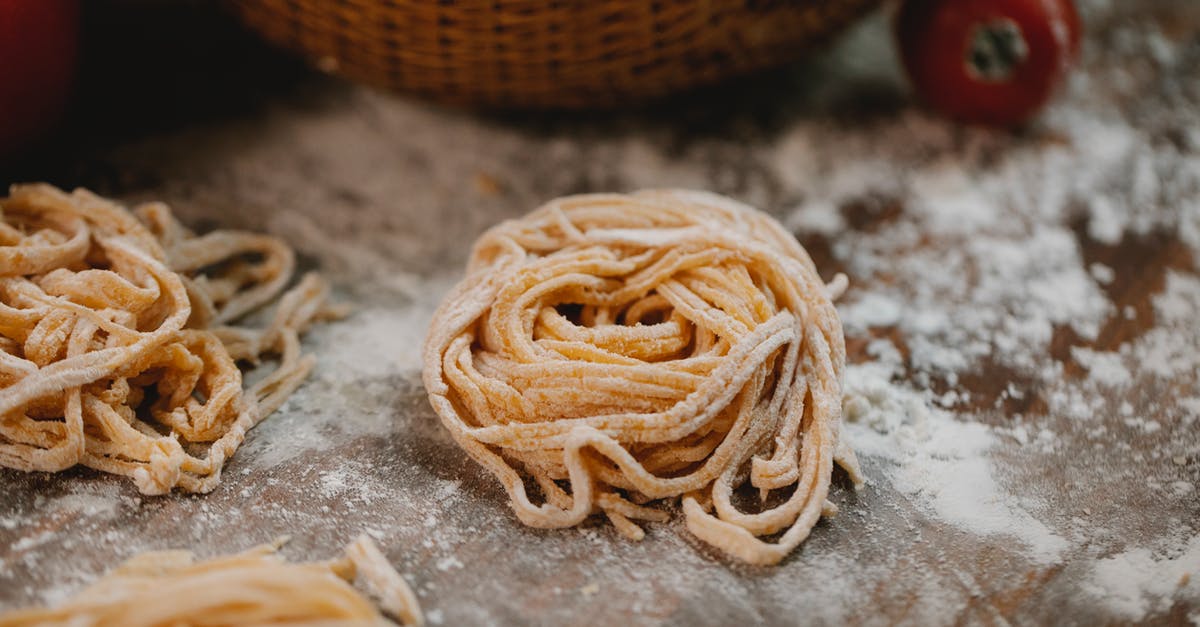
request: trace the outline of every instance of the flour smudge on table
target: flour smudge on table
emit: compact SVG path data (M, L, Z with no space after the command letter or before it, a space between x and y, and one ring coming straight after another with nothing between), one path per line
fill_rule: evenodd
M806 68L851 78L805 83L810 93L766 113L750 107L703 134L686 115L651 120L631 114L610 122L509 123L440 110L341 84L303 104L275 103L260 117L211 124L129 144L106 159L155 183L122 197L171 199L185 221L266 230L287 239L357 307L358 315L316 331L305 346L321 359L311 380L232 460L225 486L206 498L148 499L83 472L63 480L0 474L7 497L0 514L0 605L60 598L101 571L107 561L147 549L189 546L212 556L291 534L288 556L326 555L361 529L373 535L416 590L432 624L554 622L582 615L634 625L663 622L714 624L801 616L813 622L1045 622L1067 614L1101 621L1198 617L1196 547L1200 477L1200 327L1192 318L1200 306L1200 136L1199 49L1166 8L1156 15L1133 13L1132 3L1085 2L1084 69L1036 127L1012 135L957 127L907 105L864 117L839 114L864 82L898 91L884 19L862 25L841 48ZM554 533L522 529L496 489L453 447L426 406L410 344L462 265L470 241L488 226L565 193L667 186L708 188L772 211L801 238L826 277L845 270L852 284L840 306L853 362L846 375L848 434L872 483L855 496L842 483L832 496L842 510L835 524L819 525L802 550L773 570L732 567L691 541L677 524L651 525L642 543L630 544L598 525ZM237 204L249 210L221 217L214 209ZM281 437L295 438L292 447L270 448ZM496 185L474 184L481 172Z

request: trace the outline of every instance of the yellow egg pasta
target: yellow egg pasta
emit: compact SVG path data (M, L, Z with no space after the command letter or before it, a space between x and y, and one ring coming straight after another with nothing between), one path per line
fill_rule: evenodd
M668 516L655 502L680 498L688 529L702 540L745 562L776 564L804 540L822 515L836 511L827 498L835 460L858 486L862 480L853 452L839 440L845 346L840 322L831 300L846 286L843 275L827 286L798 242L770 216L726 198L707 193L675 190L567 197L553 201L523 218L498 224L476 241L464 280L444 300L435 315L424 350L424 381L434 409L459 446L501 481L520 521L539 528L576 526L592 513L603 513L622 533L639 540L644 532L634 520L661 521ZM748 490L760 500L749 511L738 495Z
M328 286L312 274L284 293L295 264L292 250L276 237L223 230L197 236L180 225L163 203L142 204L135 212L81 189L69 194L45 184L16 186L0 203L0 465L27 471L60 471L78 464L131 478L143 494L162 494L176 488L192 492L209 492L220 479L221 468L242 442L248 429L275 410L310 372L314 358L300 353L299 334L313 322L342 313L327 304ZM245 391L239 363L256 363L266 355L278 356L278 367ZM279 298L266 324L258 327L236 326L232 323Z
M414 593L365 534L349 545L343 558L327 562L293 564L273 555L279 544L258 547L244 553L197 562L189 551L150 552L135 556L57 608L20 610L0 615L0 627L210 627L240 627L278 625L296 625L334 627L382 627L391 624L368 599L350 584L361 577L383 611L406 625L423 624L421 611Z

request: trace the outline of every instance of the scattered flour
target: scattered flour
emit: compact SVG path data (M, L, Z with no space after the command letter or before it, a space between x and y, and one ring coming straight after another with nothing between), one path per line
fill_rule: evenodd
M848 331L852 329L860 332L865 331L870 327L884 327L896 325L902 319L903 311L899 303L882 294L871 292L863 295L853 303L842 307L840 312Z
M1103 385L1114 387L1121 387L1128 386L1132 380L1132 376L1120 354L1109 352L1100 352L1084 347L1072 347L1072 357L1087 369L1092 380Z
M1172 268L1151 304L1156 327L1108 351L1088 346L1109 323L1139 320L1146 307L1112 303L1105 290L1128 273L1117 258L1094 263L1087 248L1120 246L1129 238L1166 233L1200 259L1200 143L1195 98L1181 85L1196 51L1145 25L1090 42L1088 67L1037 126L1019 135L961 128L911 106L867 120L839 121L835 104L761 125L747 112L729 129L705 133L635 117L596 126L537 122L533 129L419 105L368 90L340 89L334 102L305 107L275 104L262 119L206 126L127 148L116 156L121 168L162 184L136 193L183 200L182 217L211 219L232 200L257 209L219 218L283 235L332 279L357 310L346 322L320 326L306 340L320 357L314 376L277 415L256 428L230 465L226 484L207 497L138 501L115 484L77 489L40 501L10 499L0 505L0 538L14 538L0 555L0 599L55 600L132 551L190 544L211 555L228 548L231 528L242 547L290 532L316 556L357 528L369 528L417 584L432 625L566 621L556 608L659 625L676 612L698 623L769 622L770 616L803 616L815 623L880 622L874 603L909 608L912 624L971 622L971 599L1001 594L1030 567L1046 572L1061 564L1085 575L1048 580L1068 609L1098 606L1124 620L1153 619L1179 602L1198 605L1200 539L1178 531L1195 518L1200 418L1200 281L1191 269ZM817 531L799 555L770 573L749 577L691 546L680 525L648 525L648 539L635 545L598 526L573 533L529 530L516 523L499 489L453 447L421 402L419 345L435 306L457 277L471 240L485 227L562 193L653 186L711 188L773 211L801 236L824 236L830 256L854 281L839 309L851 340L867 339L866 361L847 367L844 432L871 472L868 493L857 504L835 489L844 517ZM866 197L902 208L861 229L846 211ZM888 526L887 515L912 509L932 528L950 528L964 537ZM984 544L1008 558L980 568L963 554ZM1162 94L1155 81L1177 81L1172 97L1125 98L1108 90ZM488 194L463 183L482 171L503 183ZM883 20L857 37L887 43ZM1080 341L1052 357L1055 341L1070 333ZM313 184L300 186L279 171L309 172ZM1126 5L1090 1L1093 16ZM604 593L557 598L594 583ZM963 382L981 372L997 372L1002 381ZM81 542L92 543L99 558L81 560ZM1143 537L1178 538L1151 548ZM981 401L976 387L1000 391ZM975 616L998 624L1012 616Z
M1200 604L1200 535L1196 535L1181 546L1163 553L1144 548L1136 548L1097 561L1084 585L1086 591L1113 613L1127 620L1140 621L1150 614L1166 612L1177 600Z
M1200 388L1200 281L1193 268L1166 269L1163 289L1152 296L1153 328L1115 335L1110 327L1145 319L1143 305L1111 302L1106 290L1131 273L1121 256L1095 261L1090 255L1151 237L1177 238L1200 261L1200 144L1194 144L1196 100L1151 109L1161 128L1183 128L1180 146L1164 144L1141 122L1085 104L1112 76L1080 73L1072 87L1072 107L1053 107L1044 123L1062 142L1032 146L964 128L951 137L916 116L872 130L879 142L831 138L846 131L800 122L778 142L780 178L805 188L785 222L799 230L829 237L834 258L848 269L853 284L839 308L848 336L872 337L865 351L874 361L849 366L846 375L845 432L862 457L882 464L874 485L897 490L932 518L980 536L1010 536L1024 547L1015 551L1037 564L1086 563L1085 547L1129 552L1095 566L1108 581L1088 588L1097 594L1122 582L1125 592L1112 602L1137 610L1119 614L1136 621L1170 609L1169 597L1195 604L1195 591L1172 597L1158 571L1178 578L1198 561L1195 542L1165 547L1156 562L1129 540L1144 536L1148 520L1196 517L1196 456L1200 451L1200 398L1186 392ZM1103 475L1141 487L1146 497L1136 506L1099 516L1087 508L1072 518L1036 484L1049 476L1078 488L1080 502L1104 503ZM1187 58L1154 28L1122 35L1121 54L1152 57L1166 68ZM851 224L845 212L865 197L886 197L904 210L864 229ZM1012 381L983 383L999 389L993 417L959 383L988 370ZM1117 335L1123 343L1096 348L1090 343ZM930 156L919 168L909 167L914 154Z
M452 479L439 482L438 493L438 497L441 499L449 499L455 497L460 491L462 483L460 479Z
M455 556L451 555L438 560L436 564L437 570L445 572L454 569L461 569L465 565Z
M1099 283L1103 285L1109 285L1115 278L1115 271L1111 267L1096 261L1089 266L1089 270L1092 277Z
M891 377L884 365L878 362L849 366L846 376L845 416L847 420L846 433L860 455L887 461L883 475L889 484L944 521L976 535L1001 535L1016 538L1028 547L1028 556L1037 563L1054 563L1067 547L1067 542L1024 509L1017 495L1009 493L996 482L992 465L985 454L996 444L996 436L989 427L979 423L958 421L952 414L931 405L925 395L889 381Z
M1119 242L1127 226L1125 217L1117 211L1112 201L1105 196L1096 196L1090 199L1090 213L1091 219L1088 225L1088 233L1091 238L1102 243L1113 245Z
M421 370L421 346L435 307L436 300L428 295L410 306L373 306L352 312L346 324L330 324L327 333L330 337L315 340L325 346L330 346L331 350L321 355L322 371L337 372L337 378L358 377L380 377L399 374L410 375ZM437 282L424 287L430 295L444 293L451 285L446 282Z

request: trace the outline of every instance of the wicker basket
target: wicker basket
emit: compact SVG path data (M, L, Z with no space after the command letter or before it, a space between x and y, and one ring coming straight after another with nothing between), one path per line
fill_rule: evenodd
M605 107L643 100L789 60L881 1L873 0L232 0L234 10L246 24L276 44L303 54L320 67L369 84L419 93L447 102L505 107Z

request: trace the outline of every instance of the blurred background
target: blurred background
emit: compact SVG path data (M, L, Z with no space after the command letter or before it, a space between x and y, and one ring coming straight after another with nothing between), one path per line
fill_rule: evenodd
M902 69L892 25L897 4L862 0L798 3L757 2L729 3L698 18L686 2L648 3L593 3L616 11L579 9L589 4L511 2L507 20L458 19L454 2L398 3L431 9L356 13L348 8L391 3L243 2L128 0L29 3L9 0L0 4L0 25L21 29L22 4L42 6L40 20L59 12L62 23L40 27L61 38L43 37L39 53L68 66L66 113L53 124L56 93L43 97L51 109L20 142L12 142L0 170L0 183L46 178L66 184L87 183L105 189L104 179L121 175L101 172L94 156L112 145L214 120L251 115L278 101L302 103L345 89L343 82L320 71L341 74L428 100L471 109L488 120L532 130L604 132L604 125L640 123L676 130L682 136L721 134L749 139L798 117L829 116L834 122L863 123L921 105ZM1197 3L1179 0L1126 3L1089 0L1078 8L1091 32L1089 55L1121 63L1134 81L1146 79L1144 61L1104 47L1131 15L1163 25L1165 35L1192 39L1182 47L1194 60ZM39 101L38 89L56 91L19 74L4 80L16 97ZM407 57L399 41L442 51L442 60ZM10 33L8 58L29 61L35 55ZM75 62L63 48L76 12L78 51ZM1132 106L1138 90L1127 84L1114 103ZM522 73L531 55L542 65ZM577 32L568 32L573 20L587 24ZM1121 85L1092 86L1120 91ZM8 126L23 125L9 116Z

